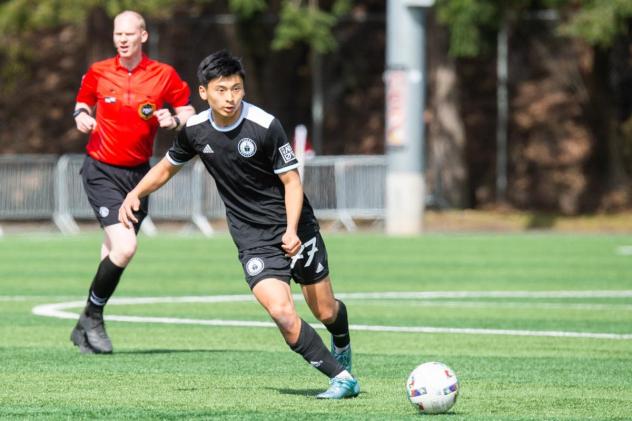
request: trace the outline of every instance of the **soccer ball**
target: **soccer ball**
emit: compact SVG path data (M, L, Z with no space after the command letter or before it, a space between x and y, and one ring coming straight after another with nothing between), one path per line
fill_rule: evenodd
M446 412L455 404L459 389L458 381L454 371L444 364L439 362L427 362L416 367L409 375L406 385L407 395L411 403L418 408L421 413L436 414Z

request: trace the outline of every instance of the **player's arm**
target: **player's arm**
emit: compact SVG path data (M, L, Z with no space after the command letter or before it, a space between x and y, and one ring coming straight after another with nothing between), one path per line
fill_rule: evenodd
M193 115L195 114L195 110L192 105L184 105L186 106L174 107L175 114L171 114L169 110L165 108L154 111L154 114L158 121L160 127L172 130L179 130L186 125L186 121Z
M167 158L163 158L160 162L153 167L143 178L133 190L128 193L119 210L119 221L128 228L132 228L133 224L139 222L133 213L138 211L140 207L140 199L159 189L163 185L179 171L181 166L171 164Z
M286 231L282 238L282 249L290 256L295 255L300 250L301 242L297 234L298 225L303 205L303 190L299 174L295 168L286 172L280 173L279 177L284 186L285 192L285 205L287 217L287 226Z

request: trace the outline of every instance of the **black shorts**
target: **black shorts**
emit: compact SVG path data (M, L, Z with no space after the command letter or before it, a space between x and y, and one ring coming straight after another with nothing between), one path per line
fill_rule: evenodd
M86 156L80 172L87 197L97 219L102 227L105 227L119 223L118 216L119 209L128 192L132 190L149 170L149 164L129 168L110 165ZM148 196L141 200L140 210L135 214L139 222L133 225L137 233L142 221L146 216L148 211Z
M280 246L267 246L241 251L239 256L248 285L252 289L260 280L268 278L276 278L288 283L292 278L297 283L304 285L314 284L328 276L329 271L326 247L320 233L316 231L306 235L299 235L302 242L301 250L293 257L287 257Z

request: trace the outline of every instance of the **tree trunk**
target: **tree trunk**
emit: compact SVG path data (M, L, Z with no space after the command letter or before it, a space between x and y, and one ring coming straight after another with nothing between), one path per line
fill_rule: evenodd
M86 71L92 63L105 59L114 55L113 38L113 21L102 7L94 7L88 14L87 20L85 25L87 50L86 59Z
M613 98L614 98L613 88L610 83L611 77L611 50L596 47L594 51L593 66L588 85L590 94L590 109L589 114L592 118L591 126L594 130L595 150L590 165L591 172L597 176L592 179L601 186L590 190L601 193L598 207L602 210L614 210L625 207L630 204L629 180L625 172L619 145L619 123L617 119Z
M429 19L428 63L427 68L432 69L429 75L429 109L431 116L428 126L428 142L427 149L429 158L427 162L427 170L429 185L434 203L437 207L463 208L469 206L468 199L468 174L465 153L466 142L464 125L459 108L458 81L455 60L448 55L448 33L446 29L438 25L433 16Z

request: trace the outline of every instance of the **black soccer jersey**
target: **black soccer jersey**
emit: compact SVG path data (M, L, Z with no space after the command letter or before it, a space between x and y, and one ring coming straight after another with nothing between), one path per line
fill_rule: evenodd
M210 109L191 117L178 135L173 145L167 153L168 160L175 165L181 165L198 155L215 180L218 191L226 207L226 213L230 231L234 241L240 251L267 245L280 244L287 224L283 185L278 174L297 168L299 164L279 120L258 107L244 101L240 116L234 124L226 127L219 127L214 123ZM318 230L318 224L308 200L304 197L298 231Z

